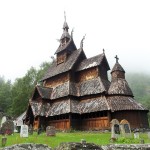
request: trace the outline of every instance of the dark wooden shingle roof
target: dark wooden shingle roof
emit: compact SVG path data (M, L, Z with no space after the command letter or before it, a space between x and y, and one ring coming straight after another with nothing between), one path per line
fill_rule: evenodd
M133 96L133 94L126 80L121 78L117 78L117 79L112 80L108 91L108 94L113 95L128 95Z
M41 86L37 86L37 89L41 97L45 99L50 99L51 91L52 93L52 88L49 88Z
M62 97L68 96L69 94L69 82L64 82L66 83L57 86L53 88L51 95L51 99L56 99Z
M106 92L107 92L107 87L105 87L106 83L104 82L110 82L108 81L101 80L101 78L99 77L95 78L90 80L84 81L80 83L79 84L79 90L80 96L95 94Z
M44 99L50 99L51 94L52 90L52 88L45 87L37 85L35 88L31 99L33 99L31 100L35 99L36 93L38 93L41 98Z
M49 111L50 105L49 103L45 103L39 102L41 103L38 102L30 101L30 105L32 109L33 115L36 116L46 116L48 111Z
M141 105L143 104L141 104L136 101L131 97L127 96L111 96L107 98L108 103L110 108L112 112L116 111L127 110L147 110L146 108Z
M78 104L78 111L80 114L94 112L106 110L109 110L109 108L107 104L107 100L106 100L105 96L102 96L98 98L94 98L86 100L80 101Z
M56 54L65 50L70 51L76 50L77 49L75 44L73 40L74 39L70 39L66 44L62 45L60 44L58 48L55 53Z
M110 84L110 82L102 79L99 77L89 80L78 83L76 83L68 81L62 84L52 88L51 95L50 94L50 99L55 99L63 97L70 95L79 97L82 96L94 94L99 94L105 92L107 93L108 88Z
M117 62L114 66L111 72L118 71L124 72L125 74L125 71L121 65Z
M105 54L101 54L87 59L85 59L81 62L76 71L79 71L94 67L99 66L104 58L105 56ZM109 64L108 67L109 69Z
M57 75L68 71L72 69L77 60L82 52L82 50L78 49L80 50L76 50L74 51L68 56L67 61L58 65L57 66L57 62L54 62L50 67L45 75L42 79L43 80L44 80Z
M30 102L30 103L33 113L34 116L40 115L41 116L52 116L69 113L76 113L81 114L93 112L97 112L101 111L110 110L111 112L127 110L143 110L148 111L148 109L144 107L139 103L132 98L133 97L125 96L111 96L107 97L103 96L100 96L100 97L83 100L79 101L79 100L72 99L68 99L50 103L46 103Z

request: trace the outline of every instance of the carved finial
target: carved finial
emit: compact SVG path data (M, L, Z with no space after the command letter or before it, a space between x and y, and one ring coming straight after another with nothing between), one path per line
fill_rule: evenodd
M73 38L74 27L71 32L71 38Z
M103 54L105 54L105 50L103 48Z
M55 60L54 56L51 56L52 62L56 61Z
M85 38L86 34L85 33L85 37L84 35L80 43L80 47L82 50L83 46L83 42Z
M118 63L119 58L118 58L117 54L115 57L116 59L116 63Z

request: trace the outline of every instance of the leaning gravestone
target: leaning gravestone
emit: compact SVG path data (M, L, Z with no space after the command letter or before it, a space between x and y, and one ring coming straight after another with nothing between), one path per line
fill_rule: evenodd
M20 137L28 137L28 126L26 125L21 125Z
M120 125L122 136L125 137L131 138L132 137L130 125L128 121L124 119L122 121L121 119Z
M3 123L1 129L1 133L4 134L10 135L14 133L14 124L12 120L7 120L7 121Z
M119 121L116 119L114 119L110 122L111 126L111 136L112 140L114 137L115 139L119 137L120 135L120 128Z
M54 126L47 126L46 131L46 135L49 136L55 136L56 135L56 131Z

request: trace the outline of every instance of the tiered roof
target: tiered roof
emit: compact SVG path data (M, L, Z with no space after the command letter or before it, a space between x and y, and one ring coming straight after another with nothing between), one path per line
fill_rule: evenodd
M125 78L125 71L118 61L118 57L116 55L116 62L111 72L112 76L115 73L120 75L113 78L110 84L109 80L103 79L99 76L92 79L80 82L67 81L60 85L51 88L39 86L36 86L34 93L30 102L30 105L35 116L39 115L42 116L53 116L68 113L76 113L81 114L100 111L109 110L113 112L115 111L128 110L143 110L147 111L147 109L140 104L134 100L132 92ZM55 54L61 53L63 51L70 52L65 62L58 64L55 60L50 67L45 75L42 79L43 82L48 79L58 75L72 70L76 73L96 67L100 68L103 63L106 71L110 70L106 57L104 53L87 59L82 48L77 50L72 37L69 35L68 30L69 28L66 20L63 26L63 33L60 40L62 42L64 38L70 39L64 45L60 44ZM37 94L40 96L42 100L40 102L35 100ZM91 99L88 95L92 95ZM83 99L84 96L88 98ZM50 101L44 101L45 99ZM81 99L82 96L82 101Z

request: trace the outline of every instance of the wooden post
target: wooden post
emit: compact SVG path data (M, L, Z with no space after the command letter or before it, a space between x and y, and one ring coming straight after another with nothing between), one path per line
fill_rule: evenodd
M69 129L72 129L72 116L70 112L69 115Z
M110 123L112 119L111 116L110 111L107 112L108 121L109 125L108 123L109 127L110 127Z

